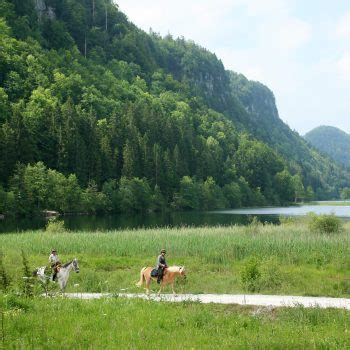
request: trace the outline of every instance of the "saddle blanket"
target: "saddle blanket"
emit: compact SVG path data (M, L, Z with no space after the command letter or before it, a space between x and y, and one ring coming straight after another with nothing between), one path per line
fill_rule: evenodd
M157 269L153 269L151 272L151 277L157 277L158 275L158 270Z

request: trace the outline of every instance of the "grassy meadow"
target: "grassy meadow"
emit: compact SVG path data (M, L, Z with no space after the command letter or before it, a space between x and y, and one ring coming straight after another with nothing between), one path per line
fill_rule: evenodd
M168 349L204 349L208 348L243 349L350 349L350 312L345 310L292 308L272 309L246 306L205 304L186 302L176 304L137 300L127 300L117 297L118 292L141 292L135 285L142 267L148 265L153 266L160 248L166 247L168 263L186 265L189 279L177 282L177 292L182 293L254 293L308 295L343 297L350 297L350 225L346 223L341 233L325 234L310 232L305 222L286 221L281 226L254 224L247 226L134 230L107 232L59 232L53 233L41 231L0 235L3 269L10 278L10 284L6 291L0 292L1 339L0 348L24 349L28 348L43 349L154 349L162 347ZM106 292L115 293L115 298L96 300L70 300L59 297L51 298L21 296L23 271L21 251L24 251L31 269L46 264L51 247L57 248L62 261L67 261L75 257L79 258L80 274L71 274L67 291L82 292ZM38 295L43 291L38 283L34 288Z
M49 299L39 298L26 300L12 297L2 297L0 301L2 308L2 339L0 343L4 349L154 349L323 349L350 349L350 313L343 310L329 310L297 308L271 309L230 305L222 305L193 303L185 302L176 304L137 300L129 300L116 298L86 301L80 300L65 300L61 298Z
M16 290L16 281L20 281L23 274L21 250L25 252L31 268L38 267L46 264L51 247L56 247L62 262L78 257L81 273L71 275L67 291L86 292L118 292L123 291L136 292L140 291L135 285L142 267L154 265L159 249L166 247L168 264L185 265L188 272L187 282L178 281L177 292L200 293L234 293L251 292L255 293L345 297L350 297L350 227L348 223L343 232L331 235L311 233L303 223L287 223L280 226L255 224L247 226L167 229L154 229L106 232L50 233L42 231L0 235L0 243L5 271L13 280L12 289Z

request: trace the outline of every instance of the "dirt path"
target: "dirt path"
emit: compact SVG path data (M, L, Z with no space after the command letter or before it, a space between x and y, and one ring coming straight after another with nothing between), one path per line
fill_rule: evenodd
M183 294L175 296L168 294L163 294L160 296L153 294L148 297L144 294L137 294L119 293L115 294L99 293L66 293L65 296L70 298L91 299L96 299L115 296L127 298L135 298L148 299L158 301L176 302L189 301L194 301L204 303L235 304L244 305L249 305L277 307L296 307L301 305L305 307L336 308L344 308L350 310L350 299L342 298L318 297L289 296L273 295L241 295L219 294Z

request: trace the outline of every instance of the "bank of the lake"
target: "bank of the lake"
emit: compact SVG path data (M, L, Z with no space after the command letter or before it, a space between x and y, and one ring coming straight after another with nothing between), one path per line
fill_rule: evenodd
M61 216L57 219L64 221L65 228L71 231L92 231L90 232L132 229L170 227L198 227L221 226L246 225L250 223L252 219L252 215L228 215L217 212L192 211L180 212L175 211L173 212L169 211L165 212L138 213L128 214L100 215L77 215ZM37 216L38 217L16 218L9 218L0 222L0 233L19 232L34 230L44 229L48 222L48 218ZM259 222L279 223L279 217L275 215L257 215Z
M247 225L251 222L254 216L262 223L267 223L280 224L280 217L300 216L304 216L311 212L318 214L334 214L344 219L350 219L350 202L342 201L328 201L326 202L318 202L306 203L285 207L259 207L227 210L205 211L171 211L125 214L101 215L71 215L61 216L59 219L64 221L65 228L71 231L104 231L147 228L174 227L195 227L218 226ZM8 218L4 220L0 220L0 233L19 232L31 230L44 229L47 223L48 218L42 217L23 217L21 218Z

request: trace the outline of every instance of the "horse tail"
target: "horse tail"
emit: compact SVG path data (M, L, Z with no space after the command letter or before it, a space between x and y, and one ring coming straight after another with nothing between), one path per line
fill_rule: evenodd
M146 267L145 267L141 269L140 276L140 280L137 284L136 282L136 286L141 287L144 281L145 281L144 272L146 269Z

